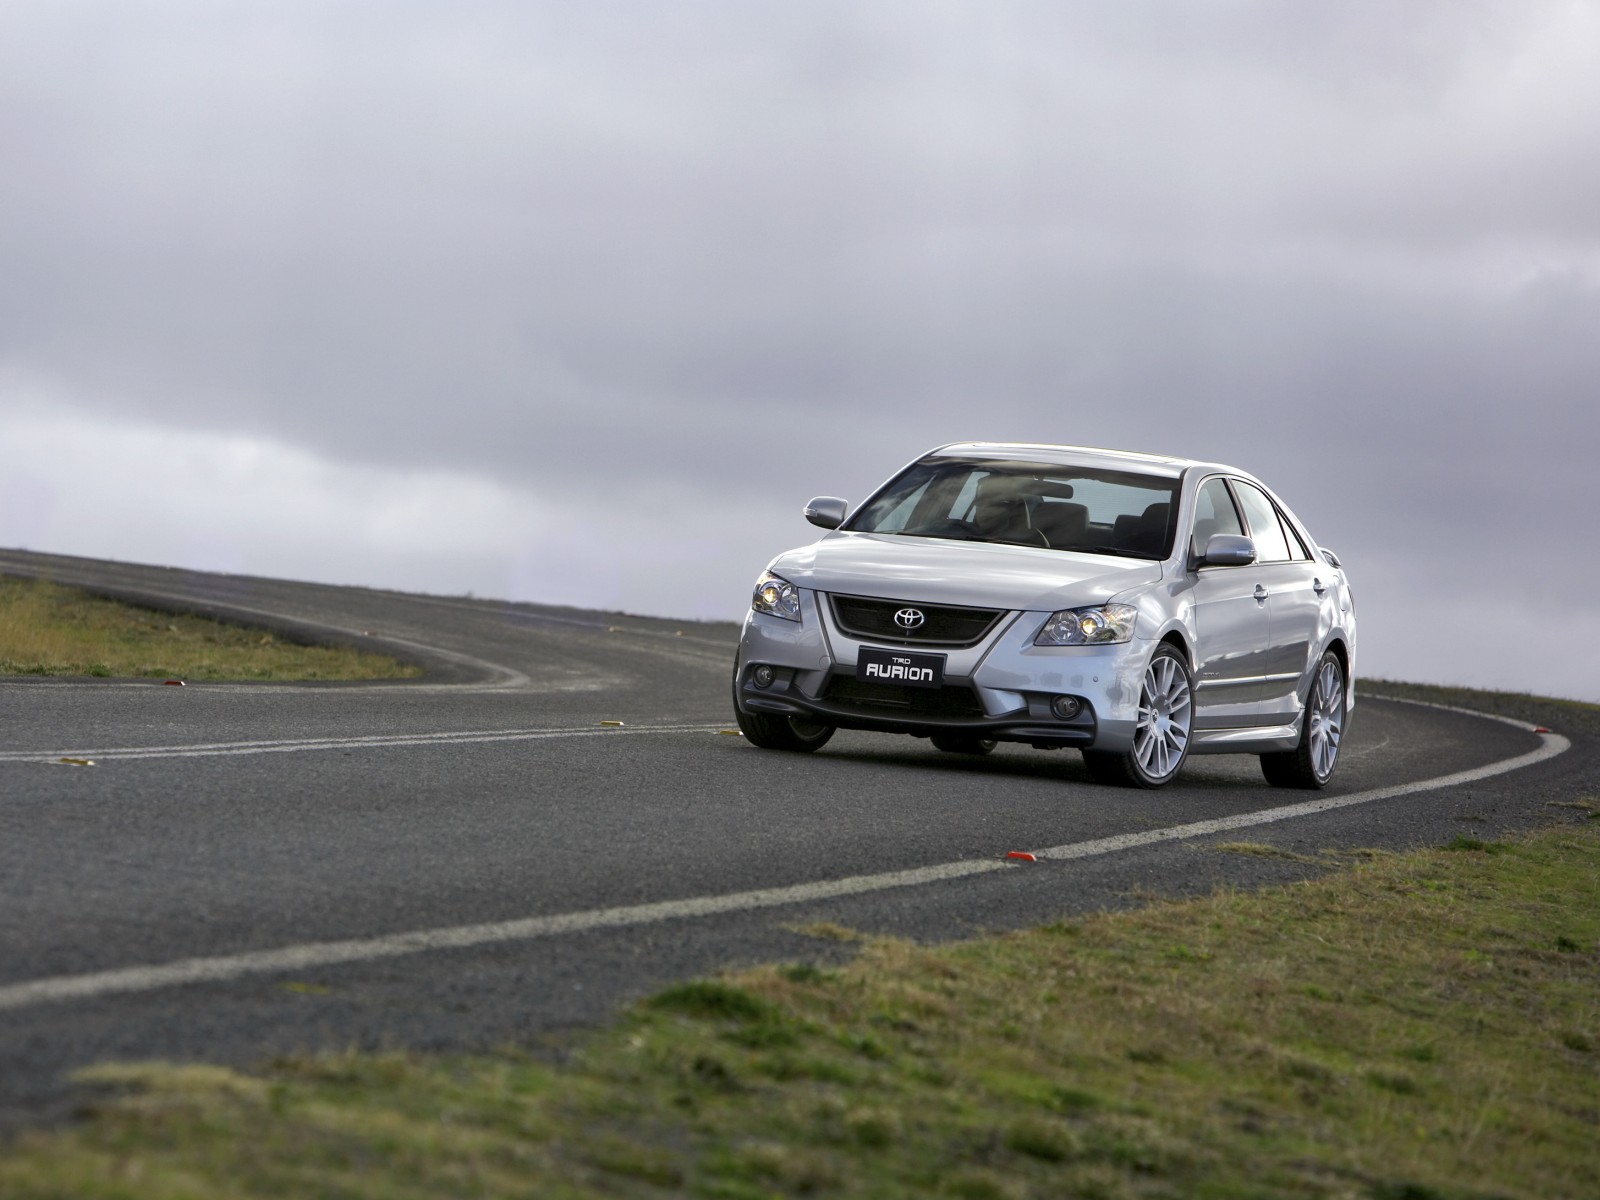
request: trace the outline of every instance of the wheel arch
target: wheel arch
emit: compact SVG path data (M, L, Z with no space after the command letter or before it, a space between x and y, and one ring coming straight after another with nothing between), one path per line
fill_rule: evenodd
M1354 682L1350 650L1342 634L1335 634L1325 648L1324 653L1332 652L1338 660L1344 681L1347 710L1354 707Z
M1338 659L1347 684L1351 678L1350 657L1348 649L1342 637L1337 635L1331 638L1323 653L1331 652L1335 654Z
M1189 639L1182 628L1175 626L1166 630L1158 640L1157 645L1170 645L1176 649L1192 673L1198 669Z

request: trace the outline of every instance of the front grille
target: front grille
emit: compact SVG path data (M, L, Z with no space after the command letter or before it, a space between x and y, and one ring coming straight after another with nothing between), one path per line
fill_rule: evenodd
M883 715L964 718L982 718L985 714L978 697L970 687L950 685L939 688L915 688L861 681L842 675L831 679L823 694L824 701L868 713L876 712Z
M831 595L830 599L836 623L842 631L858 638L907 644L942 645L961 647L974 645L982 640L1005 614L1005 610L938 605L840 595ZM923 623L909 631L895 622L895 615L905 609L915 609L923 614Z

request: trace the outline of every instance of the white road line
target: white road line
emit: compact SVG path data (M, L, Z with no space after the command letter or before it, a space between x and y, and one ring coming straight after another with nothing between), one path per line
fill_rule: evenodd
M1283 821L1420 792L1458 786L1486 779L1544 761L1570 749L1570 742L1560 735L1540 732L1541 747L1519 757L1436 778L1345 795L1321 798L1296 804L1178 826L1053 847L1034 852L1039 859L1062 860L1090 857L1161 842L1185 839ZM1533 733L1537 727L1517 720L1453 707L1385 697L1377 697L1498 721Z
M276 949L28 981L0 987L0 1010L210 982L227 982L249 976L397 957L421 952L461 948L771 908L1018 869L1029 869L998 859L960 861L919 868L720 895L395 934L373 938L296 945ZM1546 731L1537 750L1494 764L1441 777L1158 830L1058 846L1033 853L1045 860L1083 859L1159 842L1189 839L1492 778L1552 758L1571 747L1566 738ZM1448 710L1499 721L1532 732L1535 727L1519 721L1460 709Z
M956 878L1007 869L1001 862L984 860L952 863L891 873L729 894L537 917L486 924L410 932L369 939L299 945L272 950L32 981L0 988L0 1011L42 1003L149 990L194 983L230 981L249 975L374 960L433 950L455 949L606 928L634 926L798 903Z
M365 749L591 737L611 737L653 733L713 732L724 726L707 724L703 725L638 725L621 727L535 728L526 729L449 731L431 733L266 740L90 749L0 752L0 762L54 763L65 757L85 758L100 762L123 760L208 757L352 749Z

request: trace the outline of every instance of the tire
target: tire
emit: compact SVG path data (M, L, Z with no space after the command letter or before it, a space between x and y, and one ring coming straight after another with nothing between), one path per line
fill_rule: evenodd
M1094 779L1104 784L1151 789L1162 786L1177 776L1187 758L1193 727L1193 679L1183 655L1168 643L1158 646L1147 667L1141 689L1133 749L1124 753L1084 750L1083 759Z
M935 748L945 753L982 756L988 754L994 750L997 744L996 740L985 738L969 733L945 733L931 735L930 740Z
M1331 650L1324 654L1314 674L1302 721L1300 742L1295 750L1260 755L1262 772L1269 784L1277 787L1319 790L1329 782L1337 765L1339 749L1346 725L1346 682L1342 665L1337 655Z
M834 735L835 727L828 724L807 721L775 714L746 714L740 706L737 698L739 671L737 662L733 682L735 715L738 726L746 741L759 748L784 750L810 753L820 748Z

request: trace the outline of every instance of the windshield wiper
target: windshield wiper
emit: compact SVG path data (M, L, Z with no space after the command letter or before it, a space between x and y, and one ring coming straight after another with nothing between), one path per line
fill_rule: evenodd
M902 536L946 540L957 540L981 542L987 542L989 539L962 531L921 532L901 529L896 531L884 531L896 536Z
M1128 557L1150 561L1161 561L1162 556L1158 554L1117 547L1098 547L1094 548L1086 548L1084 552L1122 557Z
M1162 555L1150 554L1149 550L1126 550L1119 546L1068 546L1063 549L1071 550L1076 554L1108 554L1113 558L1143 558L1147 562L1162 563Z

